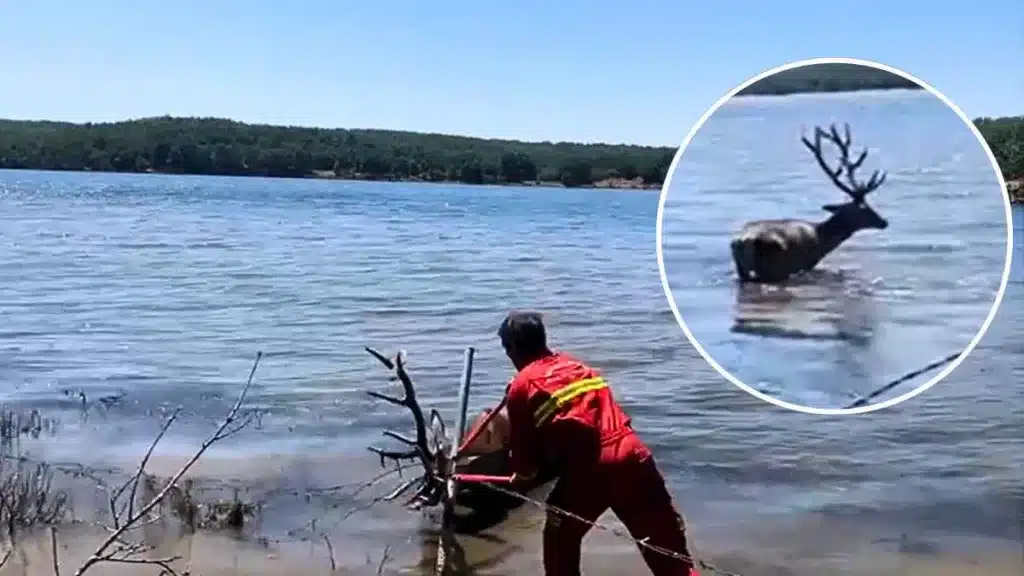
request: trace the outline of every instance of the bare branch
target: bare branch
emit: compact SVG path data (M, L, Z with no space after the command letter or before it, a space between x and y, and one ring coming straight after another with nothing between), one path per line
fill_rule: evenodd
M54 526L50 526L50 535L52 554L52 563L54 576L60 576L60 567L58 546L57 537L57 528Z
M328 549L330 565L331 572L335 572L337 569L334 550L331 540L327 534L323 534L321 535Z
M156 447L180 413L181 407L175 409L167 419L159 432L150 445L147 451L141 461L135 474L118 489L110 498L110 507L112 515L112 521L117 529L120 515L126 506L128 510L128 517L131 518L134 514L134 507L138 486L141 479L145 473L145 469ZM115 512L116 505L115 503L123 494L130 485L131 489L128 500L122 508L121 512Z
M2 457L0 461L0 521L4 534L13 545L20 529L51 525L63 520L69 510L67 493L53 489L54 467L42 462L35 462L23 457ZM6 414L3 420L10 420Z
M171 574L175 573L170 564L178 558L154 559L130 558L131 554L117 556L119 550L110 551L111 547L122 541L122 537L128 529L135 525L161 503L172 489L176 488L178 482L195 464L212 445L239 430L237 420L241 406L245 400L252 385L255 373L262 357L262 352L258 352L245 384L240 392L236 401L222 422L193 455L165 484L163 488L138 511L132 514L105 539L85 562L76 571L74 576L80 576L97 563L108 562L157 565ZM132 554L138 551L132 549Z
M386 546L383 553L380 561L377 567L376 573L378 576L382 575L385 565L390 558L390 554L391 550L390 546Z

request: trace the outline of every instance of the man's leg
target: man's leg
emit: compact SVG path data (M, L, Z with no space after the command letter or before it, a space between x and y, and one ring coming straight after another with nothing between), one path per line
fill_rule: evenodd
M575 481L566 477L561 477L548 498L548 504L580 517L586 521L581 521L552 510L548 511L543 534L543 558L544 572L546 576L581 576L581 549L583 539L596 521L609 507L602 492L593 489L594 483L583 480Z
M626 527L633 538L645 542L656 549L646 546L638 546L645 561L654 576L697 576L686 537L685 521L677 509L651 453L638 439L626 438L620 448L621 460L615 467L616 482L621 487L615 494L611 506L613 511Z

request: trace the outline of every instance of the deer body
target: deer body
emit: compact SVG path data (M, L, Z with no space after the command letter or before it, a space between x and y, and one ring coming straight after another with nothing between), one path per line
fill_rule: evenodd
M502 476L512 475L510 453L510 431L507 413L502 411L487 423L486 430L462 451L463 456L456 463L457 471L461 473ZM495 519L490 522L472 519L466 523L486 526L501 520L504 515L523 504L523 500L490 489L484 486L466 484L461 486L458 501L460 505L485 518ZM523 493L529 494L551 481L554 478L542 470L535 479L522 487ZM473 431L488 414L482 413L468 429Z
M730 248L737 274L741 282L777 283L815 268L820 261L860 230L869 229L885 229L889 223L865 203L865 196L885 182L885 174L876 171L865 185L856 181L854 173L868 155L865 149L856 161L849 160L850 133L848 125L843 139L833 125L828 133L816 127L815 142L802 138L803 143L814 155L819 165L833 183L851 198L850 202L826 205L822 208L832 214L829 218L820 222L792 219L758 220L746 223L731 239ZM822 156L821 145L823 137L838 146L840 153L840 164L836 169L830 168ZM846 182L840 180L845 175Z

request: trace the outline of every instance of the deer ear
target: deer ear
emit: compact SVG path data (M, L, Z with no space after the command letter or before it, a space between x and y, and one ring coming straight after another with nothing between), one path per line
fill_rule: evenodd
M841 205L835 204L829 204L822 206L822 209L826 211L834 214L834 213L838 212L841 207Z

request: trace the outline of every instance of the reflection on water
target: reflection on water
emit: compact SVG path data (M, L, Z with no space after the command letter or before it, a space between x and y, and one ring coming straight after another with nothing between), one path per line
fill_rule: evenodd
M878 318L871 288L853 274L824 270L816 270L778 285L751 283L737 283L735 312L731 332L764 337L843 341L855 346L865 346L870 344Z

